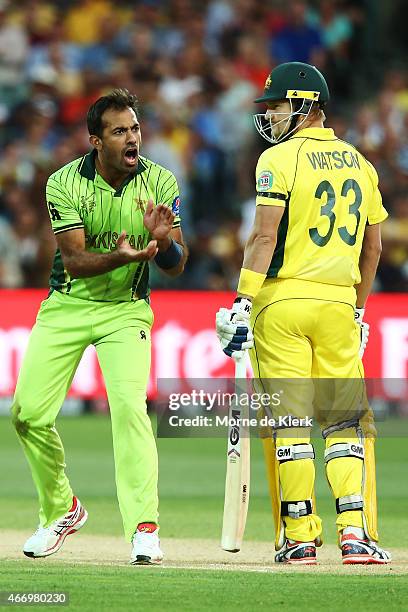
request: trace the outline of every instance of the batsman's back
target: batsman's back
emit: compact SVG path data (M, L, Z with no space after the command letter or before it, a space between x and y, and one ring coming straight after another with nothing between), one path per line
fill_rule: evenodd
M383 221L387 217L378 188L378 177L373 167L352 145L337 138L330 128L310 128L299 132L287 141L265 151L260 157L257 167L257 205L271 205L286 206L279 228L277 244L267 276L271 278L297 278L321 283L351 287L360 282L359 259L366 224L374 224Z

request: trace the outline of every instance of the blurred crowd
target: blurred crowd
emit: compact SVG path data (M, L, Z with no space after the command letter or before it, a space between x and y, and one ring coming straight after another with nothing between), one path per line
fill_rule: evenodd
M90 103L113 87L126 87L139 97L143 143L142 154L172 170L178 179L181 193L183 228L191 253L185 275L176 281L184 289L235 289L244 246L254 216L254 169L258 155L267 145L252 127L253 99L262 91L267 74L279 62L299 60L315 64L326 74L333 98L327 113L327 125L334 128L338 136L355 144L378 169L384 201L391 218L384 224L384 251L375 289L386 291L403 291L408 289L408 105L407 62L376 65L366 43L376 32L369 2L353 0L195 0L49 0L0 0L0 287L46 287L55 245L44 201L45 184L49 174L62 165L84 154L89 148L85 117ZM152 281L155 287L166 287L167 279L155 270ZM400 27L401 39L392 42L403 54L405 29Z

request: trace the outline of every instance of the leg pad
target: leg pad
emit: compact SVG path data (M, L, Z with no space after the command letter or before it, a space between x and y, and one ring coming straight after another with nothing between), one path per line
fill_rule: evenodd
M281 464L285 462L290 461L304 459L314 459L315 455L313 446L309 443L303 443L287 446L278 446L276 449L276 458Z

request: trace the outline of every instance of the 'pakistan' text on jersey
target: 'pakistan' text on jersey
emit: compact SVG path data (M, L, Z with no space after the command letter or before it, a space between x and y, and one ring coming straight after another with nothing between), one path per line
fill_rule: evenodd
M46 198L52 226L55 234L84 227L87 252L107 253L115 249L116 241L122 230L126 230L128 243L137 250L145 248L149 241L149 233L143 224L143 216L147 202L151 197L155 205L161 203L170 207L175 215L173 227L180 227L179 204L180 200L176 179L170 171L143 157L139 158L138 168L135 174L131 174L117 191L111 186L96 172L95 165L96 150L94 150L83 157L65 165L49 177L46 189ZM69 294L74 297L90 300L119 302L145 298L149 292L148 282L149 270L147 262L133 262L115 269L110 272L87 278L72 278L64 268L61 253L57 250L50 278L50 289Z
M298 132L287 141L267 150L260 156L256 171L257 192L256 205L284 206L285 210L279 226L276 246L268 272L267 277L300 279L333 285L351 287L360 282L359 260L366 223L375 224L383 221L387 216L378 187L378 176L372 165L351 145L337 138L331 128L306 128Z

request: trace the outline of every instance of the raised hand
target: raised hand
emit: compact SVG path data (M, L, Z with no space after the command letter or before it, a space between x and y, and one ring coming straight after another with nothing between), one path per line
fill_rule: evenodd
M149 199L143 219L144 224L151 234L152 239L160 241L166 238L169 234L172 228L175 216L169 207L162 204L159 204L154 207L153 200Z
M125 262L149 261L154 258L158 252L157 241L152 239L145 248L141 250L137 250L130 246L126 238L126 231L122 231L117 240L116 245L116 250L121 258L122 256Z

